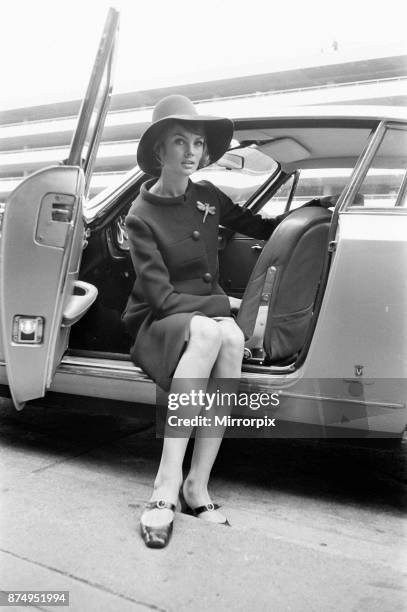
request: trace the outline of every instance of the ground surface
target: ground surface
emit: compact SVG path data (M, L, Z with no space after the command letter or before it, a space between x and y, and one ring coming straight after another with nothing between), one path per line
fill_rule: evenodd
M85 403L68 406L28 406L20 414L0 399L1 484L0 527L0 588L4 590L70 590L70 608L73 612L145 610L174 611L262 610L287 611L389 611L407 609L406 477L407 439L399 449L371 449L355 442L324 440L225 440L214 471L211 492L230 519L231 529L177 513L172 541L166 550L148 550L139 537L137 519L150 488L159 457L161 441L156 439L151 410L138 410L139 419L128 413L115 414L111 407L90 407Z

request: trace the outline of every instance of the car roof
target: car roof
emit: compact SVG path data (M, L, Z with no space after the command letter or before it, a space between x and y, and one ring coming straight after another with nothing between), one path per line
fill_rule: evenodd
M259 104L250 104L246 109L250 108L250 115L234 117L235 130L234 135L236 143L256 142L262 152L281 163L284 170L289 171L301 168L334 167L352 167L364 148L371 133L382 121L407 123L407 109L400 107L354 106L318 106L283 108L265 108L262 99ZM400 156L400 150L388 151L383 149L380 155ZM242 104L239 109L234 108L235 112L244 110Z
M216 104L216 110L222 110L226 116L231 118L235 121L243 121L256 118L281 119L318 119L346 120L351 119L355 120L392 121L407 121L407 107L397 106L353 105L338 105L282 107L273 106L267 98L247 98L243 99L226 100L221 103Z
M274 139L278 142L278 151L274 143L270 144L268 149L262 148L263 152L279 162L287 173L299 168L351 167L362 151L373 128L383 120L407 123L407 107L337 105L273 108L269 100L250 98L211 102L205 105L205 114L230 117L235 122L235 137L240 141L247 138ZM109 187L92 198L87 208L96 214L107 198L115 194L119 194L139 176L140 170L136 166L123 177L121 185ZM321 139L321 129L323 127L325 136Z

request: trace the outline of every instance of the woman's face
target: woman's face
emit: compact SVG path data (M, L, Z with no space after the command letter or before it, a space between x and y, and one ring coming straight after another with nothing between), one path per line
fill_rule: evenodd
M164 139L160 154L163 169L167 172L171 172L185 176L188 176L197 170L204 151L205 138L202 131L192 132L187 128L179 124L173 124L169 129Z

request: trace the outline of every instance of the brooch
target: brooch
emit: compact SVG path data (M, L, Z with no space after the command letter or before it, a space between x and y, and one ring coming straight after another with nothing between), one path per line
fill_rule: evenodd
M204 223L208 214L214 215L216 211L216 207L212 206L208 203L203 203L199 201L197 203L197 209L202 212L204 213L203 219L203 223Z

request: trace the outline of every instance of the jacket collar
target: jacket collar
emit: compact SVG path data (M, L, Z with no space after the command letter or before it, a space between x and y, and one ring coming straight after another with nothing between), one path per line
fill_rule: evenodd
M187 188L184 194L176 197L172 197L160 196L149 191L152 186L157 182L157 178L153 178L148 180L142 184L140 190L140 194L142 198L150 203L158 205L179 204L183 204L187 202L191 195L194 185L194 184L189 178Z

